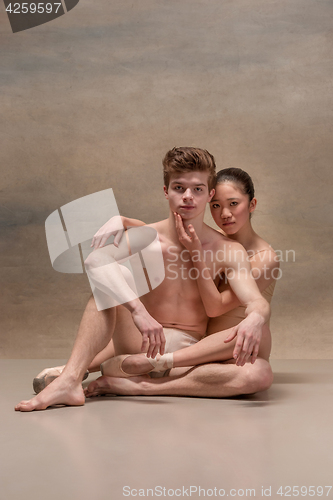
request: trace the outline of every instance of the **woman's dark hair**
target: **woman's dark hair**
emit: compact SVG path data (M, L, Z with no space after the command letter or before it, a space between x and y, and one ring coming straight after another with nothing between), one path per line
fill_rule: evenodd
M248 173L239 168L229 168L221 170L217 173L217 184L225 182L231 182L235 183L240 186L244 194L247 194L249 197L249 203L254 197L254 187L253 182L251 178Z

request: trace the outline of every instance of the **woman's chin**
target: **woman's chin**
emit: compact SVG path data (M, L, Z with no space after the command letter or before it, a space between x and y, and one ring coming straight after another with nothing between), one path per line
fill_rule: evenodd
M235 224L232 224L228 225L222 225L221 229L222 229L225 234L230 235L235 234L237 232L237 228Z

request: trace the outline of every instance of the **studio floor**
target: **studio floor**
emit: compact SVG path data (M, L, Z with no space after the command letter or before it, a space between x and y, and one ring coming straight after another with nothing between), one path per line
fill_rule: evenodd
M303 498L333 498L333 461L333 360L273 360L272 364L275 375L274 383L270 390L260 394L240 398L218 399L163 397L100 397L89 400L84 407L54 408L42 412L24 413L14 412L14 405L21 400L33 397L31 379L44 367L58 364L59 360L0 360L2 386L1 393L1 455L0 500L36 499L59 500L116 500L128 497L163 497L202 498L206 497L261 498L270 497L274 499L299 496Z

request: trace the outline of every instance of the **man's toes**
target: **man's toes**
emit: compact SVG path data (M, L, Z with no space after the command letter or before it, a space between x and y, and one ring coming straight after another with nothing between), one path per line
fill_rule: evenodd
M21 401L15 408L16 411L27 412L33 411L36 410L43 410L47 408L47 405L40 400L36 400L35 398L30 400L25 401Z
M92 393L87 393L86 396L86 398L90 398L95 397L99 395L98 392L90 392Z
M91 382L88 387L84 390L85 397L88 398L93 397L98 395L98 384L94 383L96 382Z
M23 405L25 405L30 401L28 400L24 400L22 401L15 406L15 409L17 409Z
M89 384L85 391L85 396L88 397L92 397L104 394L110 393L110 385L108 382L108 378L102 376L97 379Z
M30 411L30 406L31 406L29 401L23 401L16 405L15 407L15 411Z
M88 385L87 390L90 394L90 392L94 392L98 387L99 389L99 384L98 379L94 381L93 381Z

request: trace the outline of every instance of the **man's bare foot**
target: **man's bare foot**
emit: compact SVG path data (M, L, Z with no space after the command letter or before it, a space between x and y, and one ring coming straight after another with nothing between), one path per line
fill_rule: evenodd
M33 388L36 394L38 394L47 386L54 380L59 377L66 365L61 365L63 366L59 366L45 369L36 376L33 381ZM87 378L89 374L88 370L84 376L83 381Z
M71 380L67 375L62 375L57 378L36 396L30 400L26 401L22 401L17 405L15 407L15 411L20 411L27 412L35 410L45 410L47 407L57 405L80 406L85 404L85 398L81 382Z
M97 379L89 384L89 386L85 389L84 393L87 398L93 397L106 394L127 395L144 395L144 389L142 383L146 380L150 378L148 375L144 375L140 376L127 378L120 378L114 377L102 376Z

